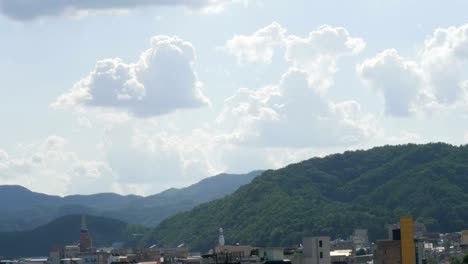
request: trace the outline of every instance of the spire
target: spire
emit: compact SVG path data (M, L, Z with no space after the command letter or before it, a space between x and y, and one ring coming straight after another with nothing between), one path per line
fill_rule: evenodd
M92 241L90 237L89 236L88 230L86 222L86 215L84 211L83 211L81 219L80 241L80 245L79 243L81 253L82 252L88 252L92 246Z
M84 211L83 211L81 219L81 229L82 231L87 230L86 219L86 215Z

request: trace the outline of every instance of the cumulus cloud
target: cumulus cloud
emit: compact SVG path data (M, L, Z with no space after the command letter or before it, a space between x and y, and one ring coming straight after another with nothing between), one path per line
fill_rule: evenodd
M67 150L67 140L61 137L53 135L38 143L26 145L19 148L14 155L10 154L3 150L0 150L0 184L18 184L36 191L52 194L72 194L81 193L86 194L105 191L114 191L113 184L119 181L115 172L104 161L88 160L82 160L74 153Z
M286 47L284 57L291 67L296 68L308 74L307 80L312 87L321 93L325 92L333 83L333 77L337 70L336 62L341 56L356 54L363 50L365 46L364 40L360 38L352 37L345 28L326 25L321 26L309 33L308 37L302 37L294 35L286 36L286 29L276 22L273 23L263 28L248 36L244 35L235 35L232 39L227 42L225 46L228 53L237 57L239 63L251 63L258 62L271 63L276 47Z
M456 104L465 103L465 84L468 79L468 24L459 27L439 28L426 40L415 56L414 60L407 59L399 55L397 51L393 49L385 50L374 57L366 60L356 67L358 75L369 86L382 92L385 102L385 111L388 115L399 116L407 116L415 112L429 112Z
M205 12L218 12L223 10L225 6L233 3L246 2L237 0L130 0L100 0L98 1L92 0L9 0L0 0L0 11L6 16L12 19L23 21L33 20L42 17L49 16L74 15L84 13L95 10L99 11L114 10L129 10L140 7L159 6L182 6L194 10L199 10Z
M257 91L246 89L241 89L233 96L226 100L224 110L216 120L232 132L230 135L233 141L242 144L270 147L321 147L339 145L350 145L367 139L378 133L377 122L371 115L363 114L358 103L354 101L348 101L336 103L326 101L323 97L311 88L307 80L309 76L305 71L289 70L282 78L279 84L265 87Z
M106 107L126 110L139 117L147 117L165 114L183 108L195 108L209 104L209 100L202 92L202 85L193 69L193 65L196 59L195 49L192 44L177 37L156 36L151 39L151 48L143 52L137 62L128 64L117 58L98 61L93 71L87 76L75 84L69 92L59 96L52 106L56 108L63 106L87 106Z
M284 44L286 29L282 27L279 23L273 21L273 23L257 31L252 36L240 35L236 35L226 43L226 49L228 53L237 57L237 59L240 64L247 63L253 63L258 62L271 63L275 48Z
M400 116L405 116L409 115L409 110L416 99L416 97L423 84L423 78L421 70L415 62L407 60L402 57L393 49L388 49L378 54L373 58L366 60L357 66L358 75L370 86L382 92L385 100L385 113L389 115Z
M437 28L432 36L426 40L420 53L421 59L421 66L426 74L435 95L442 103L452 103L459 99L462 91L461 86L462 78L468 78L467 72L468 52L468 24L459 27Z
M365 48L365 44L364 40L360 38L352 37L346 29L341 27L332 27L328 25L324 25L311 32L308 37L304 38L292 35L286 39L287 47L285 57L288 62L294 67L305 71L308 75L307 80L311 86L321 93L325 92L333 83L333 79L334 75L337 71L337 60L342 56L355 54L360 52Z

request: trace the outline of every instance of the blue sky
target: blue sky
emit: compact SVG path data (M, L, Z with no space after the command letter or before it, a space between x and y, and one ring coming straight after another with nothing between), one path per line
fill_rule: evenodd
M257 169L276 168L315 156L388 144L439 142L462 144L468 143L468 20L466 1L354 1L210 0L66 1L0 0L0 118L3 124L0 140L0 184L19 184L36 191L59 195L104 192L152 194L171 187L183 187L220 172L243 173Z

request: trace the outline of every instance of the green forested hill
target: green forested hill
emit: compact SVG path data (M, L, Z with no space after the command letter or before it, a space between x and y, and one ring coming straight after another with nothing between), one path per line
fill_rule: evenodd
M457 147L446 144L438 144L390 146L379 147L364 151L355 151L332 155L322 158L314 158L276 170L267 171L231 195L196 207L192 210L167 219L151 231L144 239L144 243L174 244L187 243L195 249L204 250L212 248L217 238L217 229L223 226L227 243L235 243L265 245L289 245L300 242L304 235L329 235L333 237L347 237L356 228L367 228L372 239L386 237L385 224L396 222L401 215L411 215L420 221L425 223L430 231L456 231L468 227L468 146Z
M81 215L67 215L30 231L0 232L0 255L6 258L30 256L47 256L49 247L53 245L65 245L77 243L79 240L80 231ZM141 234L145 232L146 228L125 223L117 220L102 217L88 216L87 217L87 224L90 235L93 241L93 246L106 246L110 245L114 242L123 242L127 245L134 246L138 241L138 237L133 234Z

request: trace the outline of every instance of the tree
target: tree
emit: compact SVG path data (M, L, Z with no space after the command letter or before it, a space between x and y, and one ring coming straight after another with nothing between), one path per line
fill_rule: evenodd
M463 257L462 264L468 264L468 254L467 254Z
M356 256L366 255L367 253L365 249L363 248L361 248L356 252Z
M459 259L455 256L452 256L450 260L450 264L461 264Z

